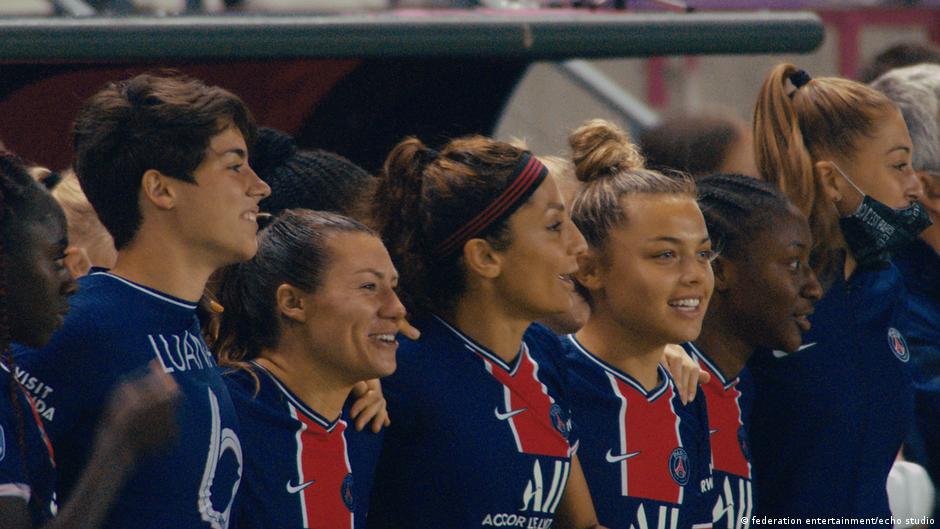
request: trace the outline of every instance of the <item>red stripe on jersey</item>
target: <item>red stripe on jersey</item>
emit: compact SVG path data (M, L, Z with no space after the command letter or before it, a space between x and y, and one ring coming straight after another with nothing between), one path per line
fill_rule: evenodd
M43 441L46 447L49 457L51 463L54 469L56 466L55 461L54 450L50 440L46 432L41 418L33 398L29 394L27 390L21 386L22 394L25 395L32 412L33 418L38 427Z
M710 434L710 439L714 469L745 478L751 478L750 465L743 453L739 433L743 427L742 414L739 400L741 393L736 387L737 383L735 382L726 387L722 381L723 377L699 358L699 366L711 375L711 381L702 387L706 400Z
M606 455L608 463L621 465L622 480L621 495L649 499L681 505L683 497L683 488L673 477L672 465L678 465L677 471L686 475L690 472L687 459L671 461L674 451L681 446L678 430L679 419L672 405L674 394L673 386L667 381L667 387L651 400L631 384L612 374L608 373L612 388L622 403L619 415L620 437L620 454L614 446Z
M538 365L528 352L528 348L523 346L515 371L510 373L483 355L478 353L483 360L487 369L504 387L504 404L494 410L497 419L508 423L514 435L518 450L523 453L559 457L569 457L569 447L567 436L569 426L567 414L558 407L538 378Z
M301 503L304 527L312 529L353 529L353 514L350 507L353 501L351 495L351 472L344 433L347 424L341 420L336 422L333 428L328 430L321 424L289 404L292 415L304 425L297 432L297 455L298 475L296 483L287 482L288 492L297 494Z

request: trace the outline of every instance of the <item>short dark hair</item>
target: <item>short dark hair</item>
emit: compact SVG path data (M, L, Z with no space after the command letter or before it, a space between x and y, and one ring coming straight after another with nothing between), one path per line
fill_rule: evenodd
M893 45L881 51L867 64L858 71L858 80L863 83L870 83L885 73L896 68L910 66L922 63L940 63L940 49L932 45L913 42L906 42Z
M98 214L102 223L112 235L117 249L126 246L134 237L142 221L138 200L142 175L148 170L153 169L187 182L193 182L193 173L203 159L211 138L232 124L239 129L249 146L254 138L255 126L250 112L241 99L223 88L205 85L202 81L171 72L156 74L143 74L120 82L110 83L84 103L73 125L72 136L76 159L75 168L83 190Z
M640 138L640 148L646 159L646 167L667 173L676 171L695 176L713 173L719 171L732 145L746 133L746 124L738 119L716 115L678 115L666 119L658 125L641 133Z

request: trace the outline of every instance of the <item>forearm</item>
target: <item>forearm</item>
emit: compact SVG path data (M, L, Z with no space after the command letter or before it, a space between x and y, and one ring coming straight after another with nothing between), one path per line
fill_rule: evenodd
M104 429L99 435L89 462L67 504L62 507L54 520L45 525L45 529L93 529L99 527L113 504L124 483L134 466L133 454L127 443L115 430Z

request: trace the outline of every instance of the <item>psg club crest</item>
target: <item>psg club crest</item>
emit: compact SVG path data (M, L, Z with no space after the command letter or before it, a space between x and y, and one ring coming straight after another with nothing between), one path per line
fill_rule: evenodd
M896 329L892 327L888 329L888 342L891 349L897 358L903 362L908 362L910 358L910 352L907 344L902 334Z
M569 424L565 417L565 414L562 408L557 404L552 404L550 411L550 418L553 425L558 432L566 439L568 438L570 431Z
M341 495L344 503L348 510L353 511L354 507L353 482L353 477L351 473L348 473L344 478L341 485Z
M670 472L674 480L681 486L688 484L690 477L689 458L687 453L682 447L678 447L671 453L669 460L669 466Z

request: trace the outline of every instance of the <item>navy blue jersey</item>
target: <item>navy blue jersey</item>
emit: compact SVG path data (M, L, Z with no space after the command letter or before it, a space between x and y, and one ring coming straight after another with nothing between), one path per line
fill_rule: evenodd
M744 521L751 518L755 503L749 445L746 427L748 419L748 403L754 395L747 367L734 378L728 378L715 363L700 348L688 342L684 347L698 363L701 369L711 375L711 381L701 387L700 397L706 401L713 468L713 481L717 499L712 512L712 519L715 529L741 529L749 525Z
M918 240L896 256L895 261L903 277L908 292L907 315L900 323L899 329L904 336L911 350L911 359L915 380L916 426L905 442L905 457L926 467L935 484L940 482L940 256L923 241Z
M569 476L571 455L576 447L571 428L568 402L560 364L560 344L557 337L539 324L527 329L518 355L512 363L506 363L489 350L433 316L415 324L423 333L418 341L401 340L396 373L383 380L392 425L387 428L375 480L369 518L370 528L464 529L490 527L545 528L551 526Z
M710 471L710 452L704 399L697 399L687 406L682 404L671 377L663 367L659 366L660 384L648 392L633 378L588 352L572 334L563 338L568 366L573 415L580 437L579 458L592 494L600 523L613 529L644 528L688 528L710 527L715 500Z
M33 392L53 442L59 462L60 499L64 502L89 458L97 427L110 393L121 380L144 372L152 360L157 359L167 373L172 374L183 396L178 411L179 434L177 443L153 456L138 459L104 526L108 528L226 528L242 471L242 454L235 411L228 392L201 335L195 305L98 270L80 280L80 290L70 298L70 309L63 326L42 350L16 349L16 363L22 367L24 385Z
M906 339L911 351L911 362L914 368L914 375L919 382L940 384L940 256L923 241L918 240L898 255L895 260L903 278L908 293L907 316L899 321L899 329Z
M21 386L15 382L6 366L0 364L0 497L18 497L27 502L34 527L39 527L53 516L56 509L54 492L55 484L55 466L52 448L32 400ZM15 385L19 410L17 415L9 390L11 383ZM18 423L23 429L22 446L18 431Z
M768 516L821 517L890 517L886 488L887 476L912 421L913 401L909 367L910 351L898 326L903 314L905 293L898 270L892 266L887 270L855 273L848 282L839 279L818 303L800 351L790 354L766 351L754 353L749 364L755 388L750 434L756 488L760 497L757 513Z
M260 384L256 390L255 379L244 370L226 370L224 377L238 413L245 456L245 470L238 501L237 526L244 528L298 529L303 528L356 529L365 527L369 491L383 436L370 431L356 432L346 413L332 421L327 419L305 404L272 374L261 366L253 363L251 367Z

